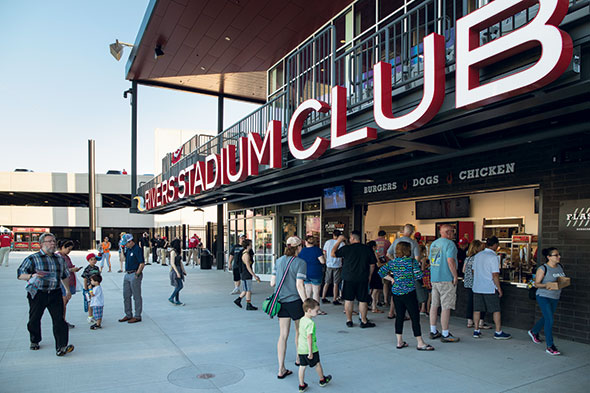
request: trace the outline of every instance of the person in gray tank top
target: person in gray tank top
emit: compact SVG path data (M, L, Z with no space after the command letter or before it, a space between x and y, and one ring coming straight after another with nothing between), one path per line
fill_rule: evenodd
M534 343L540 343L539 333L541 329L544 329L546 340L546 352L553 356L561 354L554 345L552 330L554 320L553 315L556 309L561 293L561 289L554 289L548 287L548 283L557 282L558 278L566 275L560 262L560 253L556 248L552 247L547 249L543 249L542 253L545 258L546 263L537 269L535 279L535 287L537 288L536 299L543 315L528 333Z

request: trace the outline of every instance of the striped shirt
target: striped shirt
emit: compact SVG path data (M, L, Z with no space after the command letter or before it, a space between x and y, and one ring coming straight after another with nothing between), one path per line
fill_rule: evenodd
M414 279L422 279L423 275L419 264L415 259L408 257L399 257L390 261L379 269L378 274L383 278L389 274L391 274L394 280L392 287L392 294L397 295L404 295L416 290Z
M17 277L23 274L34 274L38 272L44 272L47 274L40 279L38 290L45 291L55 290L60 288L59 281L69 277L69 272L67 268L66 263L62 257L56 254L49 255L40 250L40 251L30 255L23 260L17 271Z

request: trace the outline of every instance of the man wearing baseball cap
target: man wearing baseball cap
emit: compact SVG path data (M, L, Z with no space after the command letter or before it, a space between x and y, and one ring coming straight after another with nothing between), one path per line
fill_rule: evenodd
M142 305L141 288L141 284L143 276L142 273L145 263L142 249L135 243L132 234L125 234L120 242L125 245L125 273L123 285L123 292L125 315L119 322L137 323L141 321ZM132 295L133 296L135 307L135 315L133 315L131 300Z

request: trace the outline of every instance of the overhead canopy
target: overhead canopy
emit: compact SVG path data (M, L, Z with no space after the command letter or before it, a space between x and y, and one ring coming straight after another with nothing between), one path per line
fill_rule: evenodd
M227 97L262 103L266 101L266 71L350 3L353 0L338 0L311 2L304 0L151 0L126 67L126 78L142 84L158 86L216 95L222 94ZM156 46L161 46L164 55L156 59L154 55Z

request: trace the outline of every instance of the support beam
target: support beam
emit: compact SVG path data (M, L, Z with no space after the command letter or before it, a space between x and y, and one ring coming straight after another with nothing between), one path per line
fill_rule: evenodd
M130 212L133 213L138 213L137 203L134 199L137 194L137 98L138 86L136 81L132 81L131 96L131 109L132 113L131 120L131 198L132 196Z
M218 203L217 206L217 243L216 241L217 248L214 252L216 256L218 270L223 270L225 265L224 246L224 224L225 220L223 203ZM224 103L224 97L221 93L218 98L218 138L223 131ZM222 143L221 142L217 144L217 154L221 154Z

